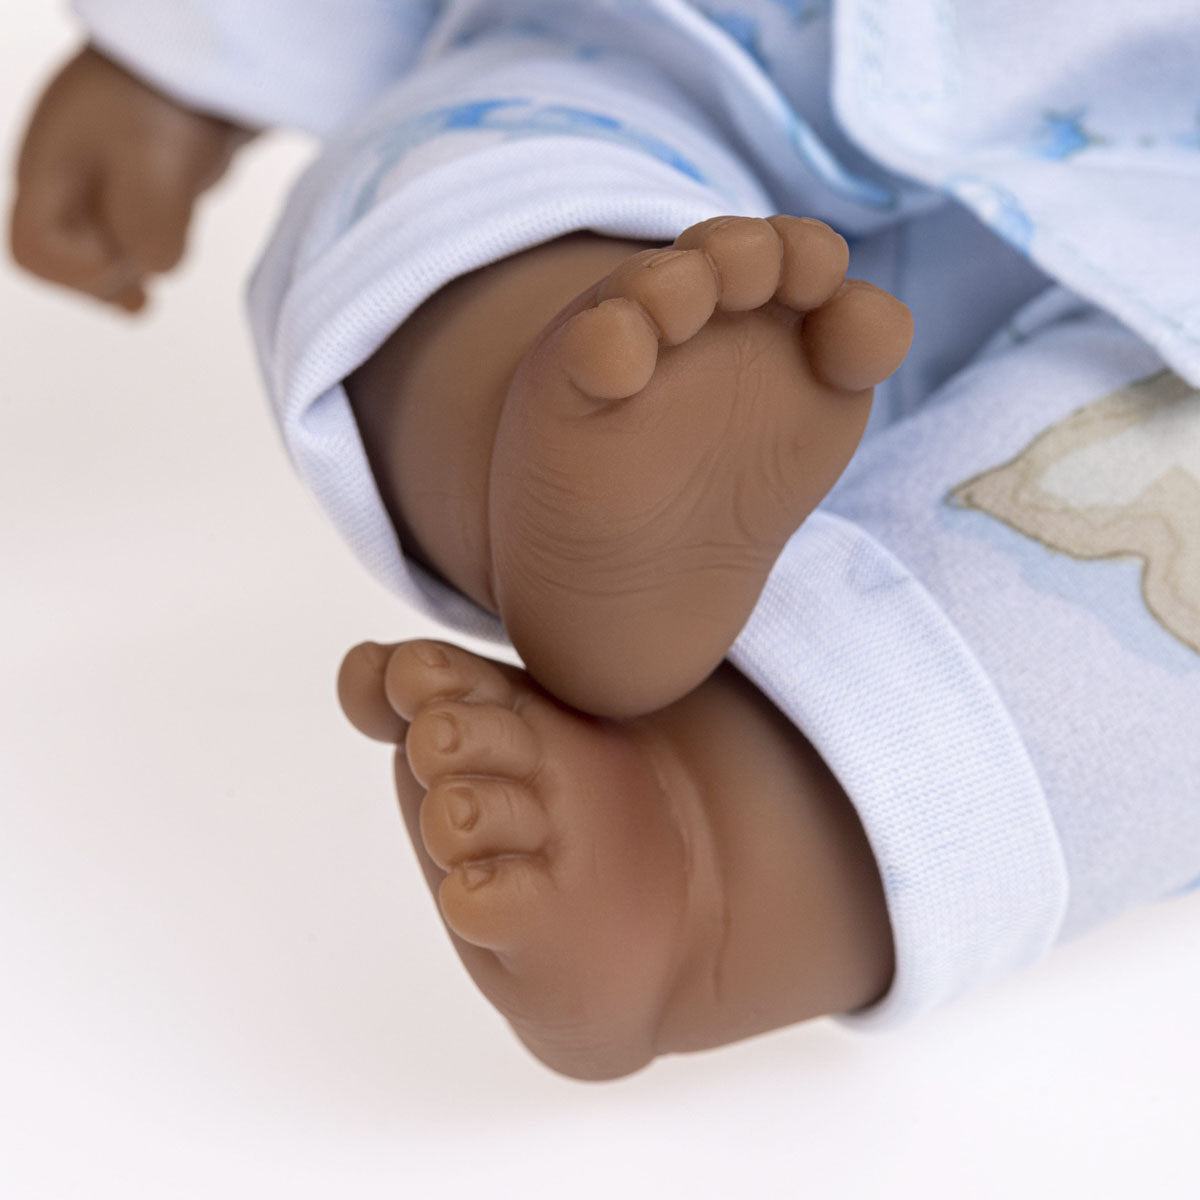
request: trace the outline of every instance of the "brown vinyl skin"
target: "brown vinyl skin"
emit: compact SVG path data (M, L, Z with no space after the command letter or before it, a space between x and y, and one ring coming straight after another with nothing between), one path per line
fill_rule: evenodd
M407 554L502 619L528 670L515 670L442 642L364 643L346 654L337 681L343 711L364 734L393 745L399 806L455 948L475 981L535 1055L555 1070L583 1080L624 1076L662 1054L708 1048L810 1018L869 1006L887 991L894 969L892 940L879 872L850 800L811 744L725 661L784 545L845 469L865 428L873 387L899 366L913 336L909 310L886 292L846 277L847 243L822 222L782 215L762 220L728 215L686 229L669 248L575 232L454 280L421 306L345 383L381 496ZM55 76L34 110L19 158L10 236L13 258L30 272L136 314L146 303L150 281L182 258L195 203L255 132L180 105L87 47Z

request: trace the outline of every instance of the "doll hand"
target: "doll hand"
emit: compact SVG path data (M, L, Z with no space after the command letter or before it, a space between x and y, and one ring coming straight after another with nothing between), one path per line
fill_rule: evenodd
M150 275L172 269L182 257L195 199L223 175L235 150L253 135L231 123L187 109L139 81L93 49L87 47L70 60L50 84L31 118L17 167L17 191L10 228L12 254L19 265L46 280L68 286L133 313L146 303L144 284Z

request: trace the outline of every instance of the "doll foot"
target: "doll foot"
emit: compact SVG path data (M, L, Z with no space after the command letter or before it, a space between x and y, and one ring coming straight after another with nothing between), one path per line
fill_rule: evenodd
M780 216L764 220L722 217L691 227L669 248L635 254L556 317L523 358L503 407L492 459L489 508L494 594L509 635L534 677L555 695L586 712L622 717L655 711L690 691L717 667L749 616L783 546L845 469L865 429L873 387L899 367L911 341L911 315L897 299L865 282L844 280L848 252L844 240L821 222Z
M537 1057L561 1073L587 1080L632 1073L656 1056L660 1025L693 939L693 885L702 858L683 788L669 795L672 767L646 739L621 726L576 714L543 692L525 673L435 642L411 642L393 648L362 645L348 655L338 681L344 709L362 731L384 739L397 720L411 722L396 758L396 784L410 835L457 949L472 978Z

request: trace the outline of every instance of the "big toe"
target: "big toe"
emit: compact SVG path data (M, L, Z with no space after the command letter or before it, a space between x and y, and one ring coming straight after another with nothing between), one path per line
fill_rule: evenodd
M862 280L846 280L828 302L805 315L801 335L809 363L815 374L829 385L848 391L862 391L882 382L900 366L910 347L913 334L913 317L908 307L889 293Z
M407 723L388 702L384 688L384 676L393 648L373 642L366 642L352 648L344 658L340 667L337 682L337 694L343 712L358 731L375 740L394 743L402 739Z

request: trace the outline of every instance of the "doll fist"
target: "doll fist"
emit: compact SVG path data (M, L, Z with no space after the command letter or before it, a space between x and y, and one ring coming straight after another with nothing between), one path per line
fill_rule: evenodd
M185 108L138 80L93 49L87 47L68 62L46 89L32 116L18 162L16 198L11 217L10 242L15 262L34 274L136 313L145 303L145 284L151 275L173 268L183 255L195 199L222 176L235 150L252 135L229 122Z

